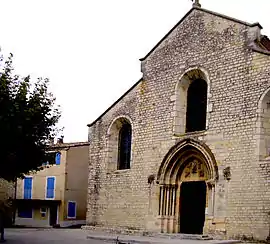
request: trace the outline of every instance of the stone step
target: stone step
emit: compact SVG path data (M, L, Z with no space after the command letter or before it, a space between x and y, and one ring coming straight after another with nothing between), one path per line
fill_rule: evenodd
M178 239L195 240L213 240L213 238L207 235L188 234L169 234L164 233L160 234L150 235L150 236L154 237L174 239Z

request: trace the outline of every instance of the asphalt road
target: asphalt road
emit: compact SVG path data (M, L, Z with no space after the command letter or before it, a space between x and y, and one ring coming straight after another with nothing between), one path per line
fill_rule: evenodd
M88 243L89 244L99 244L110 243L106 242L94 240L86 240L87 233L79 229L6 229L5 234L6 244L34 244L38 243L43 244L84 244Z

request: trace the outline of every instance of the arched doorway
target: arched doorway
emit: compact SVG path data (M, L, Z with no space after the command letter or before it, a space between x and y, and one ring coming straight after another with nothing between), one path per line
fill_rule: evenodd
M161 232L172 233L197 234L203 234L206 213L212 212L214 203L214 191L215 183L218 177L217 167L213 155L207 146L197 141L189 139L181 142L171 149L161 164L158 174L157 179L160 186L159 199L159 215L161 222Z
M193 234L202 234L205 220L205 209L207 205L207 190L206 181L208 180L208 176L207 169L203 162L195 158L191 158L185 163L186 165L182 171L180 178L180 205L179 209L180 213L180 233Z

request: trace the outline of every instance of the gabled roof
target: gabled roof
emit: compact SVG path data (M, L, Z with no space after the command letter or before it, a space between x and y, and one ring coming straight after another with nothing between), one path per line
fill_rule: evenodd
M257 22L252 24L247 22L242 21L228 16L199 7L193 6L186 14L167 34L155 45L153 49L152 48L148 54L144 57L140 59L140 61L144 61L163 41L175 30L175 28L185 20L187 16L191 14L194 10L198 10L215 16L219 17L238 23L249 27L253 27L258 26L261 30L262 28L262 26ZM96 123L99 120L123 98L135 87L142 81L142 78L138 81L127 91L116 101L106 110L95 120L91 123L86 125L89 127L90 127ZM255 51L260 51L258 50L254 48Z
M262 26L257 22L252 24L247 22L242 21L228 16L215 12L205 9L198 7L193 7L172 29L155 45L153 49L152 48L148 54L144 57L140 59L140 61L144 61L162 42L173 32L175 28L185 20L187 16L191 14L195 9L212 15L219 17L235 22L246 26L251 27L257 26L262 29Z

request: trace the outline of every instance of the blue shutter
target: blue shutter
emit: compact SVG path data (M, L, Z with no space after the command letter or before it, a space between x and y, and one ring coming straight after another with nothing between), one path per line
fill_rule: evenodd
M54 192L55 182L55 178L53 177L48 177L47 180L47 185L46 194L46 198L53 199L54 197Z
M56 165L60 165L61 157L61 153L57 152L59 153L56 153L55 159L55 163Z
M76 218L76 202L68 202L68 218Z
M32 199L32 177L26 177L24 180L24 199Z

